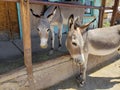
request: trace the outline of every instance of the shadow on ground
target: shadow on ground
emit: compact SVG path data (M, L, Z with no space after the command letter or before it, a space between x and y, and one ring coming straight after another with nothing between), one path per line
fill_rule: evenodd
M44 90L108 90L113 87L115 86L113 85L120 84L120 77L113 77L115 78L109 77L94 77L88 76L87 79L86 85L83 87L82 88L77 85L76 80L74 77L70 78L69 79L64 81L53 87L51 87L47 89ZM114 81L114 79L119 79L119 81Z

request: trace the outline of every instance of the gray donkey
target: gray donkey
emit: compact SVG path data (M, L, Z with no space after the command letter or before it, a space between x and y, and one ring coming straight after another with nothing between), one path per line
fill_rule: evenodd
M86 73L88 57L89 54L96 55L107 55L116 51L120 50L120 25L112 26L111 27L99 28L91 30L87 30L87 28L94 20L89 23L86 24L81 26L76 22L78 20L74 18L74 15L71 15L69 18L68 22L69 28L68 36L67 37L66 42L66 46L68 50L69 51L71 56L76 62L80 64L81 70L80 69L80 74L77 78L79 82L80 85L82 86L84 84L86 77Z
M54 32L54 26L57 25L58 27L58 32L59 48L58 48L59 50L62 44L62 32L63 24L66 24L67 26L68 19L71 14L74 14L75 18L76 16L80 16L80 18L82 18L84 13L84 9L82 8L65 7L61 6L49 6L47 10L46 10L40 15L36 15L31 8L31 11L34 16L41 18L40 19L38 23L37 29L39 33L40 37L40 47L43 48L47 48L48 44L49 32L51 31L52 36L51 37L52 42L51 44L52 48L51 49L50 54L52 54L54 49L54 39L55 41ZM81 22L81 20L78 21Z

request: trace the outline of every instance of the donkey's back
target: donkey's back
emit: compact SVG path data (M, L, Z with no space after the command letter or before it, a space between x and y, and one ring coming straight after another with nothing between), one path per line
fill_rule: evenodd
M89 53L96 55L103 55L110 54L110 53L115 51L120 48L120 25L116 25L116 26L109 27L96 29L90 30L88 32L88 44L89 48L88 46L89 50Z
M74 14L75 17L79 17L78 16L80 17L79 20L80 23L83 17L85 8L84 10L84 8L79 8L75 7L77 8L69 7L57 6L57 9L55 14L52 20L51 25L55 25L59 23L60 24L66 24L67 26L69 16L72 14ZM50 10L47 10L46 14L47 14L52 11L54 10L52 9L56 6L52 6L48 9Z
M78 17L79 16L80 17L80 21L78 22L81 22L81 20L83 17L84 12L84 8L79 8L75 7L77 8L69 7L64 7L60 6L60 8L62 16L64 19L63 23L67 24L68 23L68 19L71 14L74 14L74 17Z

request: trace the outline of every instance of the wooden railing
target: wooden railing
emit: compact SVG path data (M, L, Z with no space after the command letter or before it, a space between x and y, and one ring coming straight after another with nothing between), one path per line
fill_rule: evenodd
M28 0L31 2L29 3L38 4L51 5L58 5L62 6L71 7L72 6L73 7L86 8L97 9L101 9L103 7L99 6L93 6L85 5L75 4L64 2L52 2L39 0ZM1 1L6 1L15 2L19 2L21 0L0 0ZM113 9L113 7L105 7L105 9ZM23 0L25 1L27 0Z
M118 7L116 5L112 7L98 6L91 6L85 5L75 4L64 2L53 2L38 0L29 0L29 3L36 4L50 5L57 5L61 6L72 7L85 8L98 9L100 13L99 14L98 27L102 27L103 23L103 18L104 10L110 10L110 9L115 11L114 13L116 13L116 12L117 11L113 9L117 9L114 7ZM1 1L8 1L11 2L9 1L14 2L18 2L21 0L0 0ZM115 15L114 17L115 14L114 14L112 18L111 23L112 26L115 20ZM102 0L102 2L105 2L107 0ZM117 1L118 3L119 0L115 0L115 3ZM26 1L28 0L23 0Z

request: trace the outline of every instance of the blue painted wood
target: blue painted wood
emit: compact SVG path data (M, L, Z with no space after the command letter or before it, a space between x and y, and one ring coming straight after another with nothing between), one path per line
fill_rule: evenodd
M92 13L90 14L85 14L84 16L88 18L83 18L83 24L84 24L91 21L94 17L96 17L96 21L92 24L96 29L98 27L98 23L99 15L99 10L97 9L92 9ZM94 6L101 6L101 1L103 0L90 0L88 1L93 1L95 2L91 4ZM82 4L86 3L84 2L88 0L86 0L79 0L83 3Z
M18 17L18 21L19 27L20 39L22 39L22 35L23 37L22 32L22 24L21 19L20 8L20 4L19 3L15 4L17 5L17 9Z
M62 0L47 0L53 2L58 2L56 1L60 2Z

